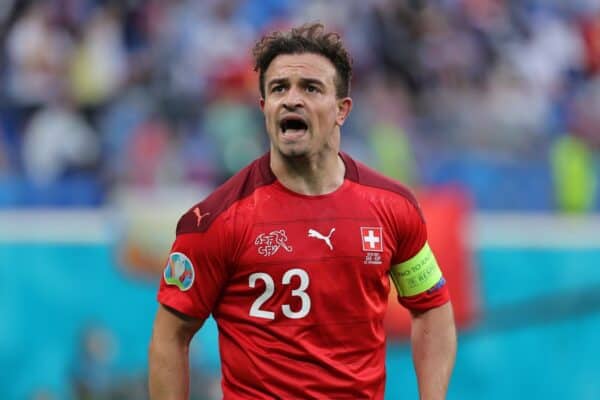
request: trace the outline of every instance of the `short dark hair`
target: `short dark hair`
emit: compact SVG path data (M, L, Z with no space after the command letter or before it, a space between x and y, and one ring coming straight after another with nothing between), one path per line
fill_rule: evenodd
M275 57L284 54L295 54L312 53L324 56L331 61L336 70L336 77L334 82L336 87L336 98L348 97L350 90L350 84L352 72L351 59L342 42L340 35L335 32L325 32L324 26L320 23L313 23L294 28L287 32L277 31L262 37L255 45L252 52L255 60L254 70L259 73L259 86L261 97L265 98L264 74Z

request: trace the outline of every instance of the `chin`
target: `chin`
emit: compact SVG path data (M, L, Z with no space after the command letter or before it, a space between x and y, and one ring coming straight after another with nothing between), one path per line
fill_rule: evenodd
M303 149L293 148L284 149L278 148L279 152L283 157L288 158L300 158L305 157L309 155L309 153L307 149Z

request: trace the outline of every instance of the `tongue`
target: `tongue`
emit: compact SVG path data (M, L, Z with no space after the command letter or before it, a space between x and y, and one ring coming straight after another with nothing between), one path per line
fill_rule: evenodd
M304 128L288 128L284 130L283 129L283 134L288 135L286 134L291 134L302 133L306 131L306 129Z

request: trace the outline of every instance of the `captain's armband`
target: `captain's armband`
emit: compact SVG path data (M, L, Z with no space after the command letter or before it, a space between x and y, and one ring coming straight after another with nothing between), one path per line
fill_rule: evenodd
M430 248L427 242L422 249L412 258L391 268L390 273L391 277L400 297L407 297L416 295L424 292L435 286L442 278L442 273Z

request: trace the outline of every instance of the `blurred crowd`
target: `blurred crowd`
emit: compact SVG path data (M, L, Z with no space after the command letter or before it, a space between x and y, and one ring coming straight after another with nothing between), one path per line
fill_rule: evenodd
M417 188L457 183L471 192L479 208L585 211L599 208L597 198L600 139L600 0L304 0L50 0L44 1L2 0L0 10L0 207L29 206L98 206L109 203L115 191L130 188L153 190L181 187L213 188L268 148L258 101L258 88L250 54L254 41L265 33L316 20L341 33L354 61L352 92L356 107L343 131L343 149L380 170Z

